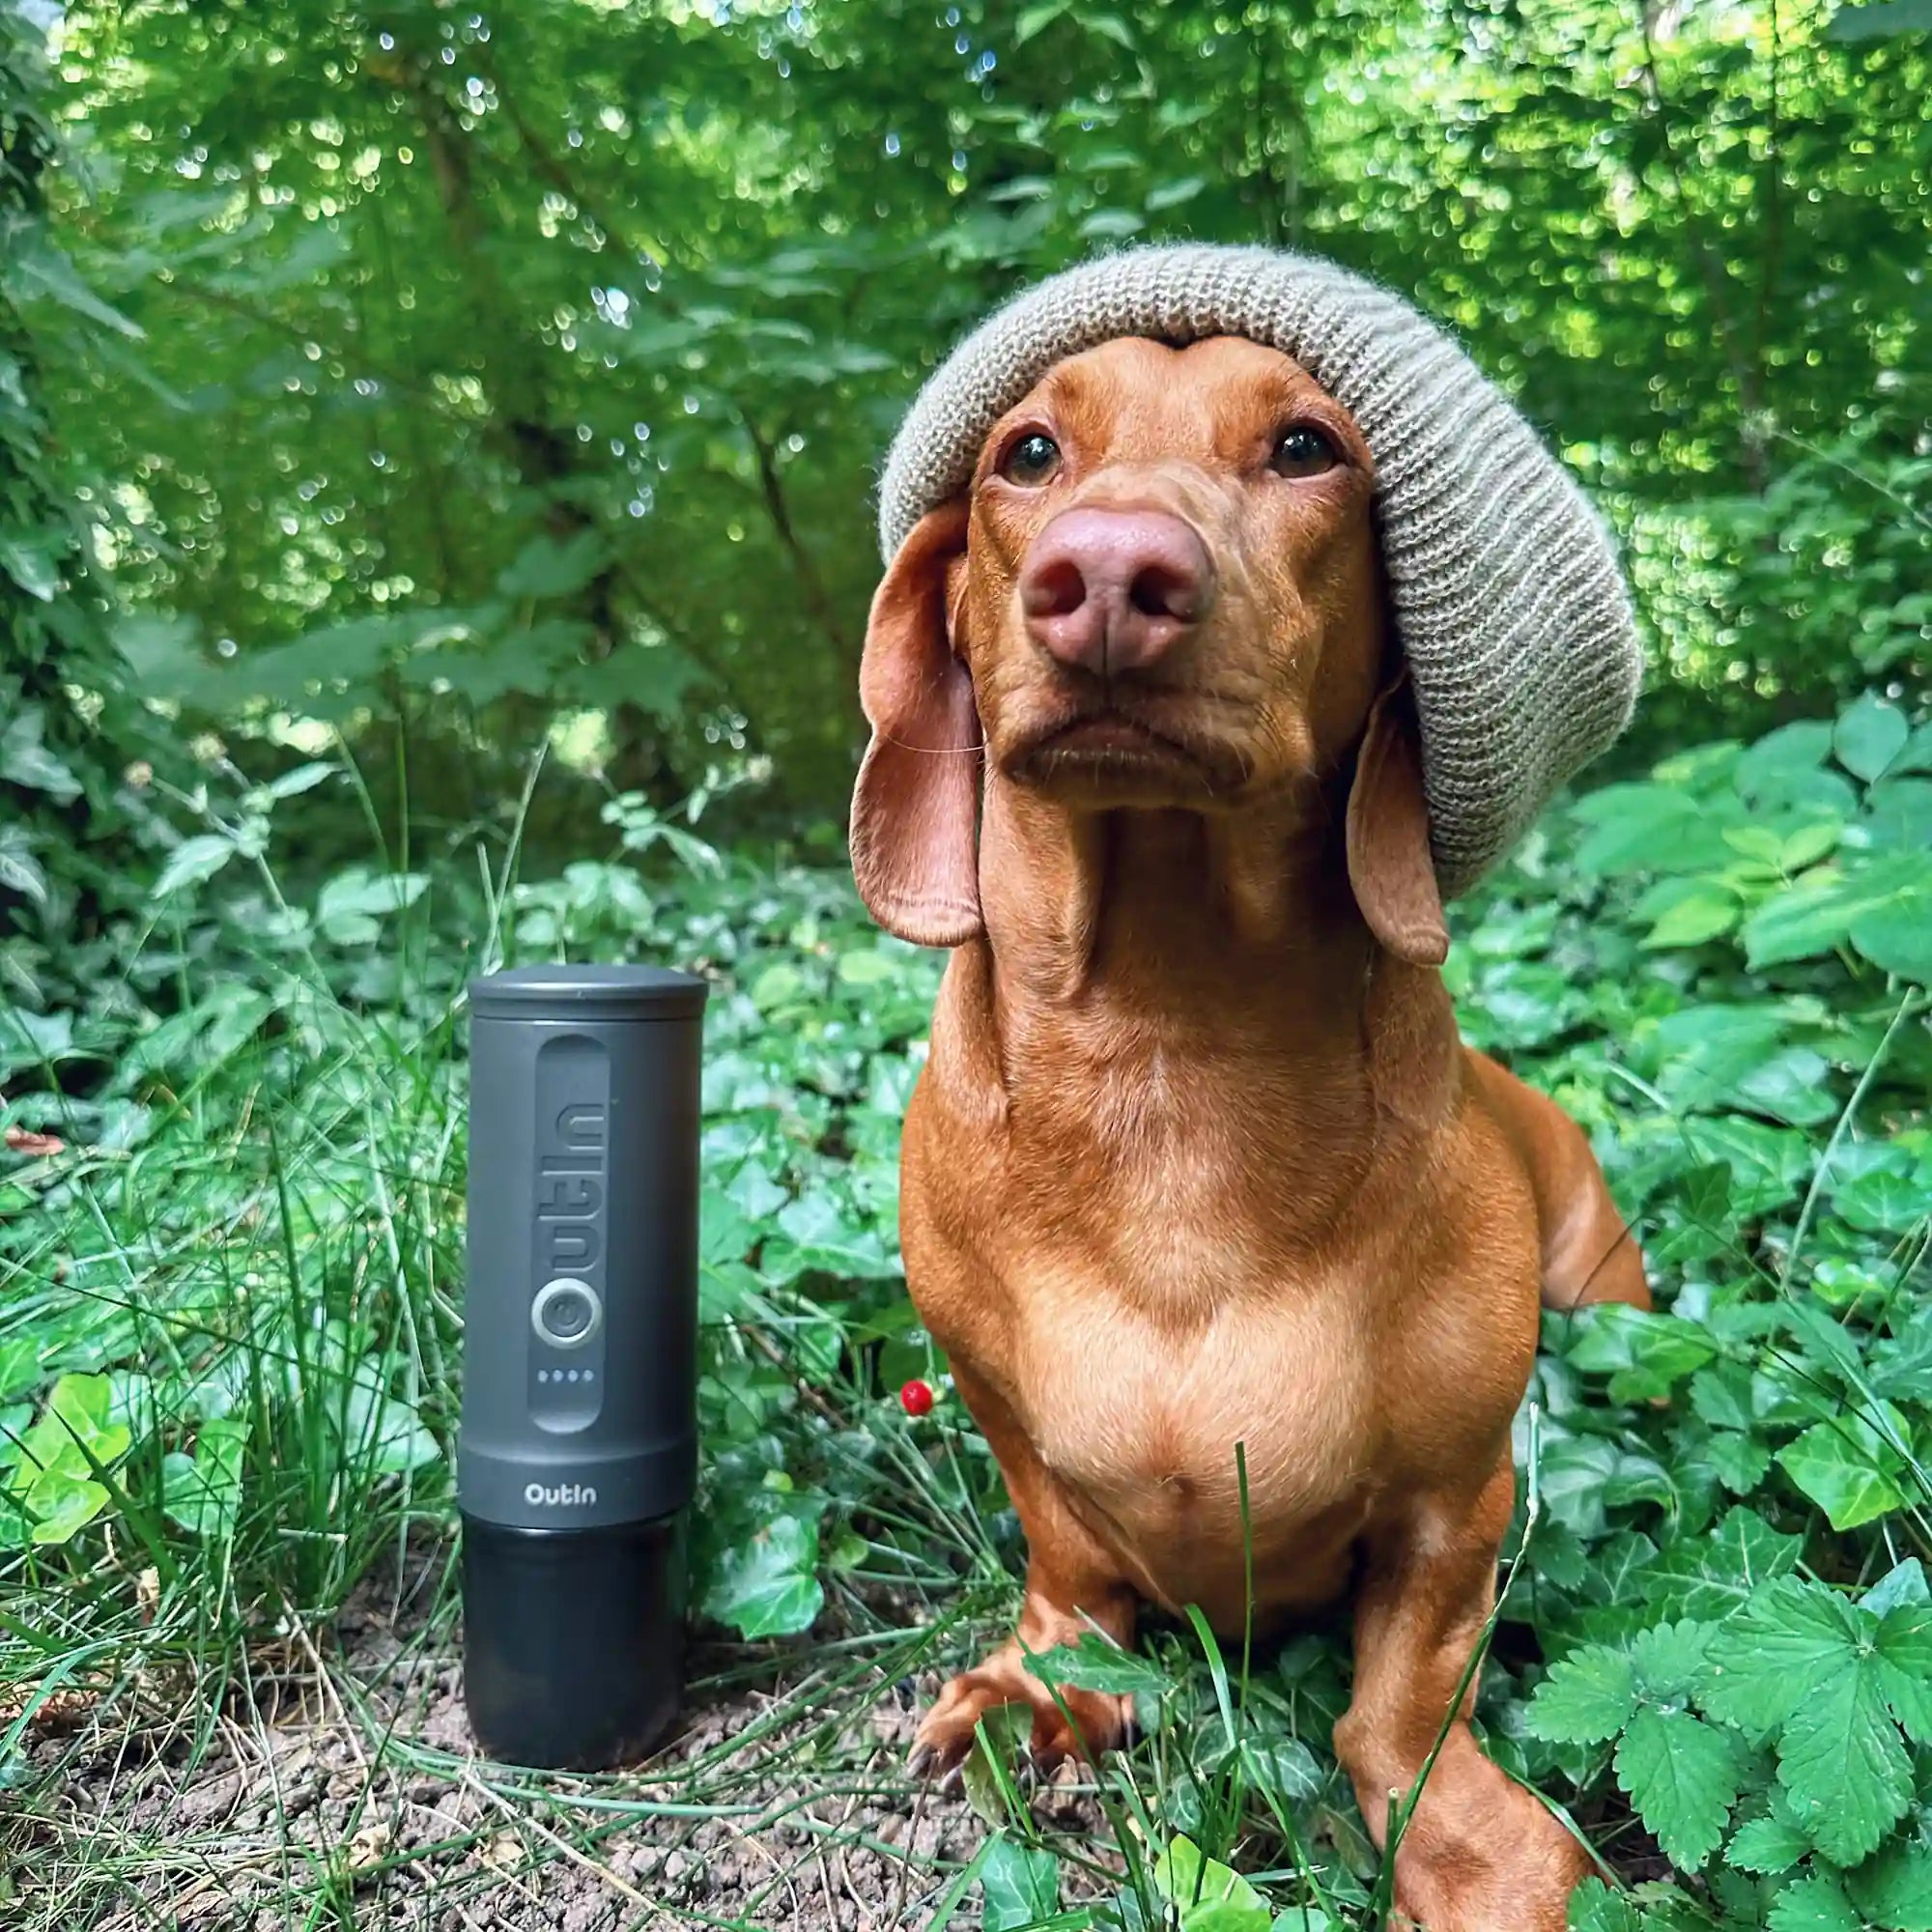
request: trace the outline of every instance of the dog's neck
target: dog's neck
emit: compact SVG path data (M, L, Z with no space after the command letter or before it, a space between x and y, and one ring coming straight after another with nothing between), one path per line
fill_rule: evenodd
M1184 1055L1211 1040L1280 1056L1298 1069L1295 1085L1320 1086L1325 1109L1346 1090L1356 1092L1368 1115L1393 1110L1434 1121L1454 1090L1458 1034L1438 973L1396 961L1372 935L1349 888L1341 803L1312 786L1223 815L1163 810L1081 810L990 773L981 812L980 879L985 937L966 950L952 996L978 1009L969 1034L984 1048L955 1063L960 1081L1001 1107L1019 1097L1033 1068L1062 1067L1067 1049L1089 1065L1159 1043Z
M1324 1017L1334 1024L1333 995L1362 980L1375 944L1348 888L1339 807L1313 784L1220 815L1179 810L1083 810L994 774L985 786L979 878L987 938L1002 999L1030 1006L1078 1003L1091 1009L1123 1002L1141 1012L1174 1011L1201 996L1276 1004L1318 992L1331 995Z

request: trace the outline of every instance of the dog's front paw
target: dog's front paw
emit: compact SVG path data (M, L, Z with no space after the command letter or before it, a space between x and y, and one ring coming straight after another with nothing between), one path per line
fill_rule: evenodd
M1529 1792L1507 1782L1497 1773L1498 1798L1483 1830L1462 1833L1444 1831L1419 1810L1416 1830L1405 1838L1396 1861L1396 1928L1417 1927L1419 1932L1564 1932L1569 1894L1592 1867L1585 1852Z
M979 1721L988 1712L1004 1705L1026 1704L1034 1712L1029 1752L1036 1765L1049 1770L1071 1756L1093 1759L1127 1741L1134 1721L1131 1697L1061 1687L1057 1704L1052 1690L1028 1672L1017 1646L1010 1646L949 1681L918 1727L910 1767L914 1775L944 1776L957 1770L971 1750Z

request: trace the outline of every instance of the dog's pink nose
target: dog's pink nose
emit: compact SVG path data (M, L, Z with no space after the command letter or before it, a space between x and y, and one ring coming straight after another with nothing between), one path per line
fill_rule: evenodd
M1020 578L1019 592L1029 633L1043 649L1063 665L1104 675L1133 672L1153 664L1207 610L1212 594L1212 564L1205 546L1187 522L1159 510L1113 510L1097 508L1072 508L1052 519L1035 541Z

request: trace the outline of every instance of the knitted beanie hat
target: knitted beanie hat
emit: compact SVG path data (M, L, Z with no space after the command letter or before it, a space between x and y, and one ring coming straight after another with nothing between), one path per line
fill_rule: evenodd
M1577 486L1515 408L1448 336L1391 293L1322 259L1259 247L1185 245L1131 249L1092 260L1026 291L970 333L923 387L895 440L882 479L879 536L888 561L922 516L966 486L986 434L1055 362L1118 336L1143 336L1179 345L1216 335L1242 335L1289 354L1354 415L1375 458L1381 548L1397 629L1416 695L1435 868L1445 897L1464 889L1502 857L1568 776L1612 742L1630 720L1642 660L1616 558L1606 532Z

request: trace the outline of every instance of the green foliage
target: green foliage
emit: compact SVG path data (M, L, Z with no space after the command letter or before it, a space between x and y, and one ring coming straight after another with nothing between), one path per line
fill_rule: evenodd
M1415 295L1514 389L1596 492L1625 539L1659 677L1642 727L1653 746L1820 707L1873 680L1922 677L1932 630L1923 290L1932 57L1908 7L1665 9L1247 4L1232 13L1127 4L674 8L541 0L490 14L405 4L376 21L337 0L266 0L234 14L77 3L64 21L57 99L80 164L47 179L75 269L38 242L7 273L14 301L39 324L38 377L128 603L115 629L141 692L189 727L283 744L340 730L373 769L408 762L467 801L514 793L526 746L559 710L584 722L585 754L660 806L742 759L769 814L834 810L850 777L855 657L876 567L868 504L885 438L939 349L1023 278L1121 242L1189 237L1323 249ZM5 553L43 585L74 548L38 509ZM60 720L47 741L99 812L116 812L116 763L75 764ZM66 681L99 691L122 673L69 639Z
M1585 1122L1648 1257L1661 1309L1550 1317L1533 1391L1539 1516L1478 1692L1485 1742L1643 1883L1579 1892L1572 1923L1603 1932L1932 1927L1932 1636L1928 1636L1932 995L1932 511L1924 281L1932 56L1915 0L1830 10L1250 6L1225 16L1153 3L689 9L547 0L499 14L270 0L243 9L71 7L53 67L17 11L0 10L0 1672L29 1699L138 1628L140 1671L328 1618L379 1549L448 1518L465 977L502 958L656 955L702 963L718 982L707 1030L698 1613L761 1651L828 1632L963 1651L1009 1613L1018 1533L993 1465L902 1295L895 1236L897 1127L919 1068L938 963L871 930L823 832L850 779L855 656L877 566L867 502L890 427L943 344L1024 278L1125 239L1267 240L1326 250L1418 296L1547 427L1622 536L1656 672L1634 749L1460 915L1449 977L1467 1029ZM967 1778L992 1835L934 1923L980 1888L985 1923L1339 1932L1373 1918L1378 1866L1327 1742L1349 1687L1335 1643L1306 1634L1236 1669L1206 1633L1120 1652L1094 1634L1031 1664L1046 1680L1133 1696L1148 1742L1100 1786L1125 1879L1041 1838L1011 1765L1026 1720L988 1719ZM940 1391L923 1421L891 1399L915 1375ZM785 828L778 852L727 842L761 823Z
M838 870L729 857L640 795L612 799L603 839L555 876L519 877L517 827L478 833L483 865L356 863L298 884L278 857L307 813L355 783L346 766L312 760L261 786L227 772L155 793L165 817L144 896L156 939L106 958L83 1001L0 1007L0 1122L65 1142L0 1166L0 1575L20 1603L133 1586L106 1541L159 1576L161 1632L205 1613L206 1577L224 1578L223 1640L246 1641L265 1604L328 1610L399 1520L446 1514L462 1089L457 1022L463 980L495 959L652 951L712 971L704 1101L702 1472L694 1600L706 1620L762 1647L849 1628L906 1636L911 1603L965 1648L1009 1612L1018 1535L992 1465L901 1293L895 1232L898 1125L918 1069L940 962L876 933ZM1618 1861L1633 1831L1656 1847L1643 1887L1580 1895L1576 1922L1623 1928L1922 1923L1932 1626L1924 1575L1932 1161L1927 991L1866 922L1920 923L1917 790L1925 727L1892 698L1859 698L1836 719L1684 752L1551 817L1461 920L1448 972L1469 1037L1504 1055L1586 1123L1646 1251L1661 1308L1549 1316L1520 1448L1541 1502L1476 1706L1488 1746L1512 1772L1564 1801ZM1147 1739L1130 1780L1102 1786L1137 1859L1120 1894L1068 1908L1064 1923L1151 1924L1166 1901L1208 1932L1244 1932L1257 1910L1337 1932L1372 1915L1378 1866L1327 1743L1348 1684L1335 1643L1306 1635L1241 1667L1202 1628L1123 1653L1094 1634L1030 1663L1042 1679L1133 1696ZM1049 1911L1077 1867L1031 1824L1012 1760L1029 1723L988 1722L968 1788L1003 1834L972 1875L997 1915ZM907 1418L894 1393L916 1375L940 1392L931 1416ZM1725 915L1667 923L1699 893Z
M59 154L52 91L39 30L12 6L0 14L0 979L71 967L73 949L122 898L117 869L139 857L140 806L122 781L130 760L161 755L154 728L125 692L124 666L109 640L105 604L94 580L92 522L46 420L40 389L43 364L56 345L117 342L139 331L86 288L55 242L45 211L48 179ZM29 935L31 946L9 945L14 934Z
M64 1544L109 1506L111 1493L100 1478L126 1453L131 1438L127 1424L112 1419L112 1391L106 1377L69 1373L56 1380L39 1416L28 1429L0 1444L0 1470L6 1474L7 1516L38 1544Z

